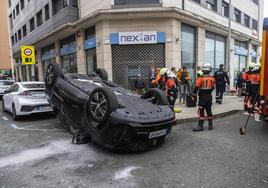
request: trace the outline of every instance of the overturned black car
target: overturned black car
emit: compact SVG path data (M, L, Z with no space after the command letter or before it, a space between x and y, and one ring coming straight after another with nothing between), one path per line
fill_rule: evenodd
M155 89L150 89L142 96L137 95L119 86L108 80L107 72L103 69L99 69L95 72L88 75L74 74L64 73L57 63L49 63L46 70L45 85L49 103L54 109L59 119L66 129L72 133L78 132L88 136L92 141L109 148L124 150L140 151L149 149L159 145L163 142L166 136L171 132L172 126L175 122L175 113L169 108L166 96L161 90Z

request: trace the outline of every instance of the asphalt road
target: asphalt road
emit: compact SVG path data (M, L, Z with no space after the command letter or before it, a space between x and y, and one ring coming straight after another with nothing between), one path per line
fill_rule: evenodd
M166 140L165 144L159 148L151 151L139 153L117 153L106 150L94 144L80 145L71 145L71 137L60 125L55 116L37 116L23 119L17 122L13 121L11 115L0 112L0 187L68 187L92 187L96 188L117 187L123 188L134 187L175 188L179 187L200 188L233 187L237 188L248 187L268 187L268 124L250 121L247 135L240 137L238 129L245 122L246 116L240 113L221 119L215 120L216 129L212 131L207 130L201 133L192 133L192 128L195 124L191 123L175 126L172 133Z

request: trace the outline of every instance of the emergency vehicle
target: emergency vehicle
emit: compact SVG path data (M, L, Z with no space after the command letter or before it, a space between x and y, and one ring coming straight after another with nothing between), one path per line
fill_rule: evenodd
M260 102L260 118L267 121L268 119L268 17L264 19L263 30L263 34L262 53L261 72L261 77L260 94L261 99ZM256 120L258 119L257 117Z

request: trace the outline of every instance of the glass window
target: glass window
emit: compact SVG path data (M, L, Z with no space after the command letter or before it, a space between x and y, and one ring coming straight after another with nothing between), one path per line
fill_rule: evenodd
M30 20L30 32L32 32L35 28L35 24L34 17Z
M96 49L90 49L92 50L87 50L86 53L86 58L87 68L87 72L88 74L97 69L97 62L96 53Z
M64 69L69 73L77 73L77 60L76 53L74 53L72 54L66 55L61 57L62 67Z
M250 17L246 14L244 14L244 24L246 27L250 27Z
M235 20L236 22L241 23L241 11L235 8L234 10L234 14Z
M22 84L22 87L29 89L30 89L43 88L41 89L45 88L45 85L43 83L33 83L29 84Z
M19 8L19 2L16 6L16 15L18 16L20 11Z
M43 24L42 12L42 8L36 15L37 23L37 27L38 27Z
M15 43L14 36L12 36L11 39L12 45L16 44Z
M63 0L63 7L67 7L68 5L68 0Z
M15 19L15 8L13 11L13 19Z
M27 30L26 23L22 28L23 37L25 37L27 34Z
M182 48L182 66L187 66L191 74L191 76L193 79L193 80L195 79L196 59L196 31L194 27L184 24L182 26Z
M12 3L12 1L10 0L8 0L8 6L11 7Z
M200 4L200 0L191 0L193 1Z
M251 52L252 57L252 61L253 63L257 63L257 46L254 46L253 44L252 49L252 54Z
M222 2L222 16L229 17L229 4L227 2L223 1Z
M205 62L206 62L212 65L213 71L213 72L218 69L220 64L225 64L225 39L224 37L210 32L206 32L205 47Z
M95 37L96 31L95 30L95 26L93 26L85 30L85 40L90 39L94 37Z
M21 28L18 32L18 40L21 40L22 37Z
M217 0L206 0L206 5L208 9L215 11L217 11Z
M64 4L63 0L52 0L52 4L53 14L54 15L60 11L63 7L63 2Z
M114 5L120 5L135 4L158 4L160 3L159 0L114 0Z
M24 1L25 0L20 0L21 8L21 10L23 10L25 6Z
M18 39L17 41L17 33L15 33L15 41L17 44Z
M257 32L258 28L258 22L254 19L252 19L252 29L256 30Z
M49 11L49 5L48 3L45 7L45 20L48 20L50 18Z
M9 17L10 29L14 28L13 27L13 23L12 14L10 14Z
M78 0L73 0L73 7L78 7Z
M257 6L259 4L259 0L252 0Z

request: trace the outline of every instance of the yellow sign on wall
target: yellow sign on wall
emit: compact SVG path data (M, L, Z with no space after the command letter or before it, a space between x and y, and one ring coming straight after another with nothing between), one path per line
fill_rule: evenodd
M35 53L34 46L21 46L21 50L22 62L23 65L30 65L35 64Z

